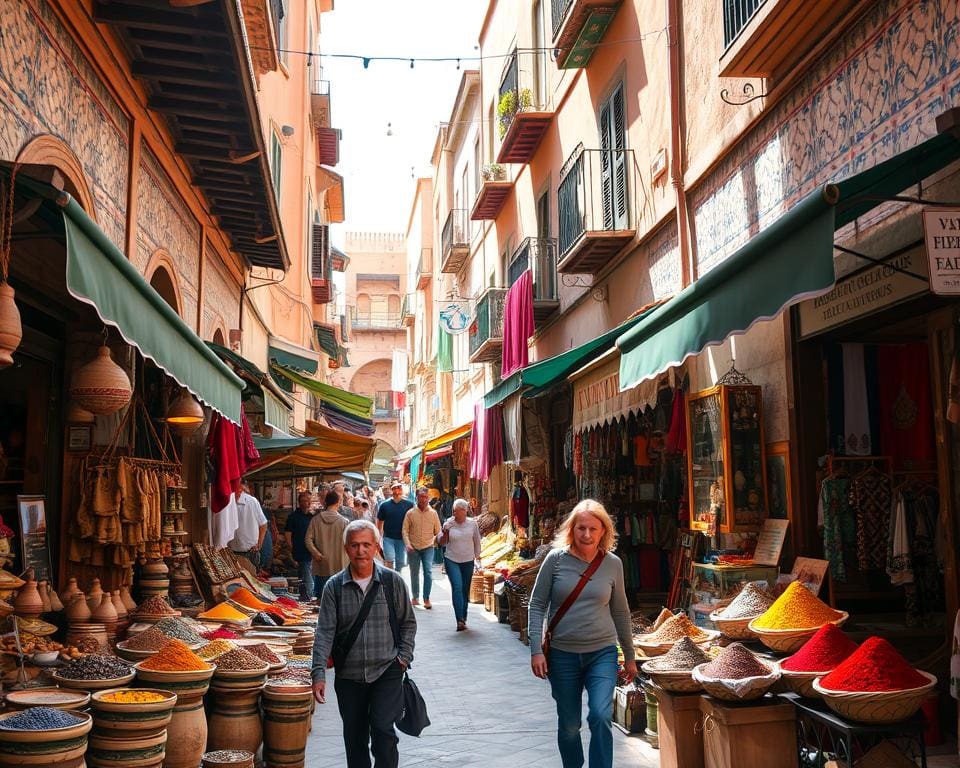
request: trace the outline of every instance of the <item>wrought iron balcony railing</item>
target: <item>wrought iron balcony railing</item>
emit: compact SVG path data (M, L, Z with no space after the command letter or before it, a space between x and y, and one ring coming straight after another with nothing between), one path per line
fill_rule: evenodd
M462 267L469 253L471 234L469 211L465 209L452 209L449 214L443 228L441 238L441 273L457 273Z
M352 327L354 330L363 329L373 329L392 330L402 327L402 314L399 312L375 312L371 311L363 312L354 307L352 310Z
M511 285L529 268L532 272L534 302L551 302L559 300L557 270L557 251L555 239L530 237L523 240L514 253L508 269L508 280Z
M502 341L504 308L507 290L502 288L488 288L479 298L469 332L469 358L472 363L492 361L499 358Z
M723 0L724 48L728 47L737 37L760 7L764 4L767 0Z

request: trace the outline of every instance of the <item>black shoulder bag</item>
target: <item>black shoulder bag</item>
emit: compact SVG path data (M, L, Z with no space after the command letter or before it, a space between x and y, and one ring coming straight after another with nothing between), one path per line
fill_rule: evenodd
M372 607L380 582L372 582L359 611L349 629L346 633L339 633L335 639L331 654L331 659L335 668L341 667L358 636Z
M431 724L425 702L417 686L405 670L402 684L403 708L395 723L402 732L412 736L419 737L424 729ZM384 580L384 588L389 610L390 621L395 642L399 654L400 644L400 635L392 582L388 575Z

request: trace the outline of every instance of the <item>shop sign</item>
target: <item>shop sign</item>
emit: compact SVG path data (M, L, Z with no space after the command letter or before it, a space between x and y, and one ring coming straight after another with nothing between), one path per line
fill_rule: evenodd
M897 270L904 270L926 278L928 274L927 261L921 247L916 247L889 260L882 266L874 266L838 281L832 290L821 296L801 302L798 306L801 338L820 333L891 306L926 291L928 287L926 281Z
M929 208L922 211L926 250L929 267L930 290L936 295L960 295L960 209Z
M468 330L470 325L469 308L469 302L451 300L441 304L438 313L441 327L448 333L455 336Z

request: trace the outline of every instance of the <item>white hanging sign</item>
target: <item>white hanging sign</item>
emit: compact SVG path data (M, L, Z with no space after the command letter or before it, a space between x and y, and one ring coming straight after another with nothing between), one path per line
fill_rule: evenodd
M927 208L922 211L926 249L929 265L929 278L931 292L938 295L960 295L960 209L936 208Z
M441 327L446 331L452 335L457 335L467 331L470 325L469 306L469 302L465 300L459 301L452 300L441 303L438 314Z

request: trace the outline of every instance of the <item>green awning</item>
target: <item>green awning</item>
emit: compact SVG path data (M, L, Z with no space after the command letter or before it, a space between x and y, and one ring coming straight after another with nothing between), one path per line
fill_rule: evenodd
M312 444L316 442L316 438L310 437L293 437L265 438L254 435L253 438L254 445L259 452L264 453L283 452L307 445Z
M273 364L271 368L274 372L309 391L322 401L352 416L364 419L371 419L373 414L373 399L338 388L303 376L296 371L280 364Z
M337 340L334 329L314 322L314 329L320 349L335 361L339 361L340 357L340 346Z
M650 308L631 318L607 332L575 348L541 361L536 362L510 375L484 395L484 408L490 408L500 403L522 387L531 387L541 390L565 379L572 372L582 367L614 346L616 339L635 325L654 310Z
M264 388L262 391L262 397L264 405L264 420L268 426L286 432L289 428L291 408L284 403L277 397L271 393L268 389Z
M276 386L272 379L252 362L228 348L211 341L206 341L207 346L220 358L235 366L235 370L240 371L246 385L245 396L256 396L262 399L264 406L264 420L269 426L287 432L292 407L279 396L270 390L270 386Z
M268 356L271 362L275 362L283 367L293 369L312 375L316 374L319 366L318 360L297 352L286 346L281 347L272 339L268 347Z
M620 390L627 390L734 334L746 332L755 322L777 316L783 309L806 298L826 293L834 284L834 232L885 200L923 179L960 157L960 143L950 134L941 134L864 172L814 191L728 258L615 341L621 352Z
M62 209L66 241L66 285L70 294L79 300L92 304L103 322L116 327L124 339L202 401L236 423L241 421L241 395L243 383L224 362L219 359L145 280L131 263L75 201L61 192L56 200Z

